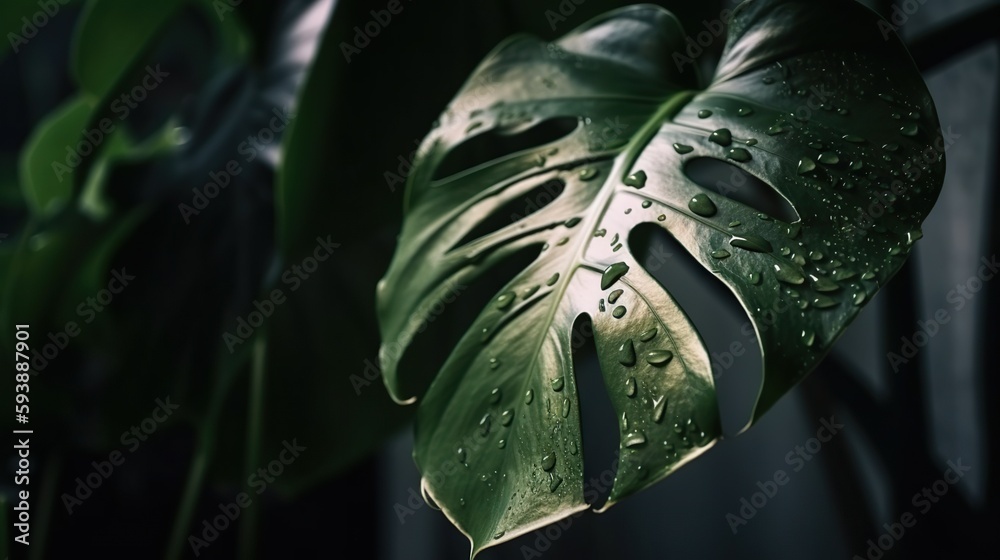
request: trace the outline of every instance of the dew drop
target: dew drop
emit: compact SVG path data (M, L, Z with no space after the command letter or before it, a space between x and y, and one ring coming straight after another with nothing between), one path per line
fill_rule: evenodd
M732 255L730 252L724 249L719 249L712 252L711 256L716 259L723 259L727 258Z
M504 449L506 446L506 440L504 439L499 439L497 443L497 447L500 449Z
M630 398L634 398L637 393L637 383L635 377L630 377L626 380L625 387L626 396Z
M751 108L747 107L741 107L737 112L738 117L739 116L748 116L752 114L753 114L753 110Z
M812 330L806 329L801 332L801 339L804 344L808 347L810 347L814 344L815 340L815 334Z
M623 181L625 185L633 187L637 189L641 189L645 186L647 179L647 174L641 170L631 174Z
M479 423L479 431L480 435L484 437L488 435L490 431L492 422L491 417L489 413L486 413L481 419Z
M582 220L580 217L574 217L564 222L564 226L568 228L572 228L579 224Z
M617 289L609 294L608 299L608 303L615 304L619 298L623 294L623 290Z
M804 174L814 170L816 166L815 162L811 158L807 157L803 157L798 163L797 172L800 174Z
M618 359L621 364L628 367L635 365L636 361L636 355L632 339L629 339L619 347L619 357Z
M550 451L550 452L543 456L541 460L541 467L544 471L549 472L553 470L555 466L556 462L556 455L554 451Z
M659 423L662 421L666 409L667 399L665 395L661 395L653 400L653 418L654 422Z
M836 153L827 151L822 153L818 157L818 161L823 164L828 165L834 165L840 162L839 157Z
M689 202L688 206L691 211L698 215L705 217L711 217L717 213L717 208L713 201L705 193L701 193L694 196Z
M741 222L738 220L734 220L730 222L729 221L728 227L731 228L735 228L740 226Z
M598 173L598 169L593 167L588 167L581 169L578 175L581 180L585 181L589 181L597 177Z
M908 123L900 127L899 131L902 135L911 137L917 135L918 131L918 127L916 123Z
M564 387L564 378L560 376L552 380L551 383L552 389L557 392L561 392Z
M657 218L658 221L665 221L666 217L664 214L660 214Z
M759 236L751 234L745 234L741 236L735 236L729 241L732 246L755 252L765 253L769 253L773 251L772 245L765 239Z
M552 286L559 280L560 274L558 273L554 273L546 282L547 287L548 286Z
M527 299L536 293L540 288L540 286L536 285L524 289L522 292L522 298Z
M517 296L514 292L510 291L502 294L498 297L496 301L496 305L497 309L501 310L505 310L509 308Z
M606 268L602 275L601 282L601 289L604 290L608 288L614 284L628 272L629 266L623 262L619 262L611 265Z
M820 292L832 292L840 289L839 285L826 277L815 275L809 275L814 289Z
M624 447L632 448L641 446L646 443L646 438L643 432L637 430L626 434L623 440Z
M786 129L781 126L777 125L771 125L765 133L772 136L786 132Z
M803 283L805 279L800 273L789 265L781 264L774 264L773 267L775 276L778 280L789 284L798 285Z
M533 390L529 389L530 390L527 390L524 396L524 402L526 405L531 403L533 400Z
M559 475L555 475L551 477L549 484L549 488L550 492L554 493L558 489L561 484L563 480Z
M693 147L684 144L678 143L674 143L673 146L674 149L677 153L682 155L687 154L693 151Z
M728 152L726 157L735 161L740 162L746 162L752 160L751 154L746 149L742 148L731 148Z
M854 305L859 306L863 304L866 299L866 293L860 291L853 294L852 300Z
M658 332L656 327L654 327L640 334L639 337L642 342L648 342L654 338Z
M834 270L831 274L832 278L837 281L841 281L849 279L853 277L857 274L854 270L839 268Z
M848 134L841 137L846 141L853 143L864 143L865 139L859 136L855 135Z
M500 388L496 386L491 392L489 398L489 402L492 404L496 404L500 401L502 396L502 392Z
M713 114L711 110L704 109L700 110L699 110L697 114L699 118L703 118L702 119L710 117Z
M732 136L729 130L730 129L722 128L716 130L710 134L709 139L712 142L722 146L729 146L732 141Z
M755 285L759 285L761 280L761 275L756 272L753 272L749 273L748 278L751 284Z
M501 416L501 424L506 427L510 425L513 420L514 414L512 409L508 409L503 412Z
M650 207L652 203L648 200L644 200L641 205L643 209L644 208L648 208Z
M627 311L624 306L617 306L612 312L612 316L617 319L621 318L625 315Z
M834 307L838 305L837 301L827 296L820 294L813 298L812 305L817 308L822 309Z
M673 353L669 350L654 350L646 353L646 360L650 365L659 366L665 365L671 361L673 357Z

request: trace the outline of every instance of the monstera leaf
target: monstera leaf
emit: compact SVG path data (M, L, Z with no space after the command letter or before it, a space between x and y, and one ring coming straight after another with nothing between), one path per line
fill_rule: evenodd
M939 191L944 172L942 139L931 98L902 43L871 10L849 1L747 1L734 12L723 57L711 85L699 91L685 58L685 35L674 16L653 6L637 6L606 14L552 44L521 36L505 41L478 68L421 147L409 179L406 218L395 259L379 289L385 384L401 403L422 398L417 420L415 456L426 493L473 542L473 553L589 506L584 497L579 408L570 344L574 322L589 316L607 390L620 420L620 464L606 507L652 484L706 450L721 434L709 354L685 313L629 249L630 234L642 223L659 225L737 296L758 332L764 376L751 424L817 364L851 320L903 263ZM400 352L458 286L479 283L507 260L528 249L537 255L483 309L430 384L398 370ZM707 159L733 165L761 180L789 210L769 213L735 199L731 188L705 189L689 177L692 162ZM549 205L491 230L483 226L510 216L510 204L544 186L557 195ZM463 170L455 165L485 138L529 145Z

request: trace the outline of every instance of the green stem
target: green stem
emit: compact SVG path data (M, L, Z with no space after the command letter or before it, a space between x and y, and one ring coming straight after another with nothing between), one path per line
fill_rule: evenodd
M266 369L266 343L264 337L260 337L254 345L247 420L247 432L245 466L245 472L252 473L259 466L260 444L262 433L263 400L264 384ZM253 560L256 556L256 539L260 516L260 507L252 507L243 512L240 524L239 557L246 560Z
M216 437L217 429L226 398L237 374L248 356L248 351L240 350L235 356L227 356L220 351L218 374L211 398L208 411L200 431L197 447L190 468L187 481L172 531L165 559L176 560L180 558L198 501L207 470L212 460L212 456L216 446Z

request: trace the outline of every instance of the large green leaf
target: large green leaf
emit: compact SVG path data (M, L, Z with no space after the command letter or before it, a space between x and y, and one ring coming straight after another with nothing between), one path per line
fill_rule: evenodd
M721 433L708 353L686 315L629 249L629 236L640 223L660 225L736 295L755 325L762 350L764 379L751 423L814 367L868 300L902 265L939 191L944 171L938 120L928 91L897 36L883 37L878 15L851 1L747 1L736 10L717 75L706 89L696 92L682 61L688 45L676 18L655 6L637 6L604 15L550 45L524 36L506 41L481 64L423 144L408 184L407 215L396 256L379 290L379 308L383 340L406 346L455 284L474 284L523 249L533 249L539 256L508 283L474 321L431 384L399 369L399 351L384 343L381 357L386 385L398 401L424 397L418 413L415 456L426 492L473 542L473 553L585 508L578 399L570 343L573 323L589 315L606 387L620 420L620 463L607 506L663 478L705 450ZM727 162L762 180L789 203L798 217L785 221L698 185L688 176L686 164L697 157ZM577 127L563 137L441 178L446 158L482 134L516 137L545 121L569 117ZM504 206L552 180L564 184L564 192L541 210L467 242L474 228L511 212ZM858 217L881 198L888 207L872 213L873 224Z

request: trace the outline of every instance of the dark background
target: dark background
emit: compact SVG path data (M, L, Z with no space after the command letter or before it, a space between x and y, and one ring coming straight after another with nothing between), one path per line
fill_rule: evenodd
M348 557L416 560L467 557L467 539L419 499L419 475L412 461L408 410L389 403L378 379L356 396L353 381L378 354L373 287L389 263L402 216L402 187L390 188L384 174L396 170L485 53L516 31L554 38L625 1L403 1L404 9L347 63L339 50L385 1L245 2L233 11L255 41L237 64L221 56L209 13L186 9L141 56L169 67L174 75L130 117L126 126L137 139L174 127L188 140L162 155L109 162L105 188L114 209L103 221L69 210L34 219L20 193L17 160L37 125L78 89L71 74L72 33L82 11L78 4L65 7L23 51L0 60L0 234L0 252L43 234L74 241L63 260L92 251L112 225L141 210L137 225L112 251L103 272L125 266L142 281L121 296L83 344L73 344L32 381L40 404L33 447L33 546L35 557L162 558L190 477L192 461L211 456L184 534L194 532L246 487L248 453L264 465L293 437L309 449L201 557L311 558ZM948 152L946 184L909 264L848 330L825 363L746 434L728 439L671 478L601 515L590 514L484 552L481 558L847 558L860 555L912 506L911 496L940 479L950 460L972 469L882 557L947 558L996 549L1000 428L995 405L996 288L989 283L907 366L894 373L884 356L946 302L947 294L996 252L998 53L995 32L999 3L982 1L895 3L915 10L900 27L935 99L942 127L961 135ZM219 338L289 267L311 253L316 235L341 244L331 261L270 323L264 402L254 409L252 362L220 360ZM56 300L81 301L71 282L78 270L56 267L44 274L3 259L5 318L31 321L38 340L73 316ZM233 157L242 138L266 126L273 108L295 106L303 136L266 148L277 159L257 158L190 226L178 218L177 206ZM147 416L164 394L183 404L178 418L162 426L70 516L59 498L118 446L118 434ZM713 351L722 351L741 335L742 311L702 289L701 276L691 270L668 280ZM755 349L718 376L725 426L737 425L725 410L744 410L760 373ZM780 468L790 473L790 481L734 535L727 519ZM797 473L784 459L832 415L846 427ZM594 450L616 447L608 408L584 402L584 424ZM730 4L666 2L692 33ZM17 318L19 290L34 290L52 303L38 306L40 317ZM601 389L592 358L579 357L581 393ZM698 60L706 77L725 43L723 35ZM463 317L445 316L438 336L459 333ZM599 454L588 457L588 479L608 469ZM282 197L282 176L301 189L296 196ZM551 25L546 13L562 6L564 20ZM880 1L872 7L891 17L894 4ZM10 497L12 475L4 475L0 491ZM256 417L261 438L247 438Z

